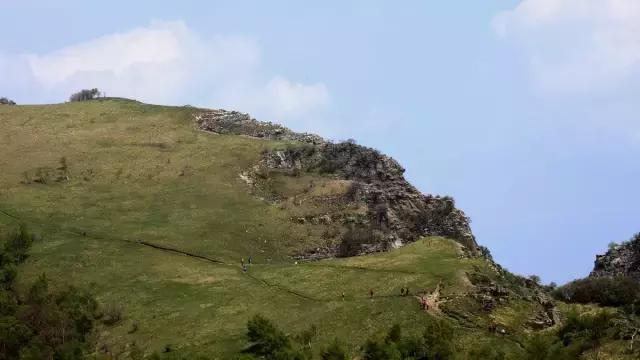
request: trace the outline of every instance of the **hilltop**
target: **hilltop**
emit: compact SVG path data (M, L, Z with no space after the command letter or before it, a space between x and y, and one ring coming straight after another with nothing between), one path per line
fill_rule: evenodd
M536 280L515 276L492 261L487 250L477 245L466 216L449 196L424 195L404 179L401 164L375 150L349 142L333 143L311 134L298 134L276 124L258 122L246 114L218 110L151 105L113 98L53 105L0 107L0 137L4 145L0 166L0 232L24 223L38 235L27 261L21 265L16 290L23 293L44 272L55 288L68 284L89 289L101 304L123 309L121 321L99 324L95 334L95 354L127 358L136 346L150 351L189 350L229 359L246 347L246 323L255 313L268 317L292 335L314 328L309 347L316 355L335 338L344 339L350 354L357 355L364 341L398 323L409 334L420 334L435 319L444 319L457 330L453 342L461 355L486 347L514 357L526 356L525 343L531 334L557 329L565 314L564 305L556 303ZM421 308L420 297L429 299L429 309ZM401 288L410 288L411 296L400 296Z

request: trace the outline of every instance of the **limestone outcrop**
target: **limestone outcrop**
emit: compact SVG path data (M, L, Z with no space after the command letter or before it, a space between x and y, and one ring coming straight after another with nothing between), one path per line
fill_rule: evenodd
M284 127L271 123L258 121L243 113L220 110L212 110L195 116L199 129L216 133L242 135L272 140L289 141L300 143L283 150L272 151L265 153L259 166L263 168L292 172L315 172L332 175L337 178L351 181L352 185L349 195L352 201L366 204L367 209L368 225L379 236L371 236L371 241L364 240L327 250L327 254L313 254L313 258L341 255L348 256L383 250L412 242L423 236L444 236L456 240L464 246L469 253L478 254L478 247L470 227L470 221L463 211L456 209L453 198L422 194L404 178L404 169L398 162L374 149L359 145L352 141L336 143L327 141L316 135L296 133Z

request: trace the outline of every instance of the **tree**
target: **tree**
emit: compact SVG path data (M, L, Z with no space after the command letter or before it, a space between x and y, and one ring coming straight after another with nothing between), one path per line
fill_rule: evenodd
M250 345L245 352L257 355L266 358L264 359L285 360L304 359L304 355L300 352L292 348L291 342L288 336L274 325L271 321L259 315L256 315L249 320L247 326L248 330L247 335Z
M453 326L446 320L438 318L433 318L431 321L427 322L423 337L423 346L426 353L426 359L432 359L443 360L452 358L454 353L453 340L455 337Z
M533 274L535 275L531 275L530 274L529 279L536 284L540 284L541 280L541 278L537 275Z
M71 95L69 99L71 102L86 101L95 99L95 98L100 96L100 91L96 88L92 88L94 89L84 89Z
M391 343L378 339L368 339L364 346L364 354L363 359L368 360L398 360L402 359L402 355L397 347L395 343Z
M34 240L34 236L28 232L26 226L22 225L17 231L10 233L4 245L4 252L3 257L17 264L21 263L27 258L29 249Z
M5 97L1 97L0 100L0 105L15 105L17 104L13 101Z
M18 265L26 259L34 236L27 231L24 226L17 231L9 234L4 241L4 245L0 251L0 277L2 281L0 292L0 359L84 359L86 351L86 339L93 327L97 303L89 293L73 288L52 292L49 288L47 279L43 274L26 292L23 297L19 299L13 283Z

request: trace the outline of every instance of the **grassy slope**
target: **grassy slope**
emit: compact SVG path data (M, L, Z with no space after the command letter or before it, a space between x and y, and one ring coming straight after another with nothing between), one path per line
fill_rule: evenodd
M237 351L243 346L246 320L254 313L262 313L291 331L300 331L315 323L319 330L317 347L338 336L354 347L373 333L399 322L417 333L428 315L420 311L416 299L398 296L401 285L414 289L433 289L440 281L445 285L444 296L464 294L463 272L485 267L481 260L460 260L456 243L433 237L387 254L295 265L286 255L321 241L319 233L289 219L300 214L286 206L270 205L250 195L238 174L256 162L264 148L279 144L235 136L219 136L196 131L192 124L193 108L160 107L119 100L41 106L0 106L0 141L4 146L0 162L0 209L16 218L0 215L0 230L23 221L47 236L34 246L32 257L25 266L21 280L22 286L44 271L55 285L70 284L90 287L102 303L116 302L125 304L125 320L118 325L100 329L100 340L119 353L131 342L155 350L167 344L192 347L221 354ZM21 185L26 176L33 178L40 168L56 169L62 156L68 160L70 177L69 182ZM180 249L219 260L215 263L142 246L138 240ZM480 321L478 328L464 330L459 342L470 343L486 323ZM256 263L246 275L239 268L239 258L253 256ZM532 308L504 311L505 317L514 321ZM128 334L134 320L140 323L138 332ZM377 293L374 302L366 297L370 287Z

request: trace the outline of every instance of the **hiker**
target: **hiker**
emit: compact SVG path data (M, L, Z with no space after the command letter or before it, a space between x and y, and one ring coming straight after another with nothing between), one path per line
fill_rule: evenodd
M244 258L241 258L241 265L243 268L245 264L244 263Z
M406 294L405 291L406 291L404 287L402 287L401 290L401 295L403 298Z
M405 296L411 295L410 294L408 286L406 289L405 287Z
M345 299L345 294L343 291L341 295L342 301L346 300Z
M252 263L252 256L249 256L248 259L248 264L251 265Z
M373 289L370 289L369 295L370 293L370 297L372 300L374 296L374 292Z
M247 266L243 264L242 267L243 272L246 273L247 271Z

